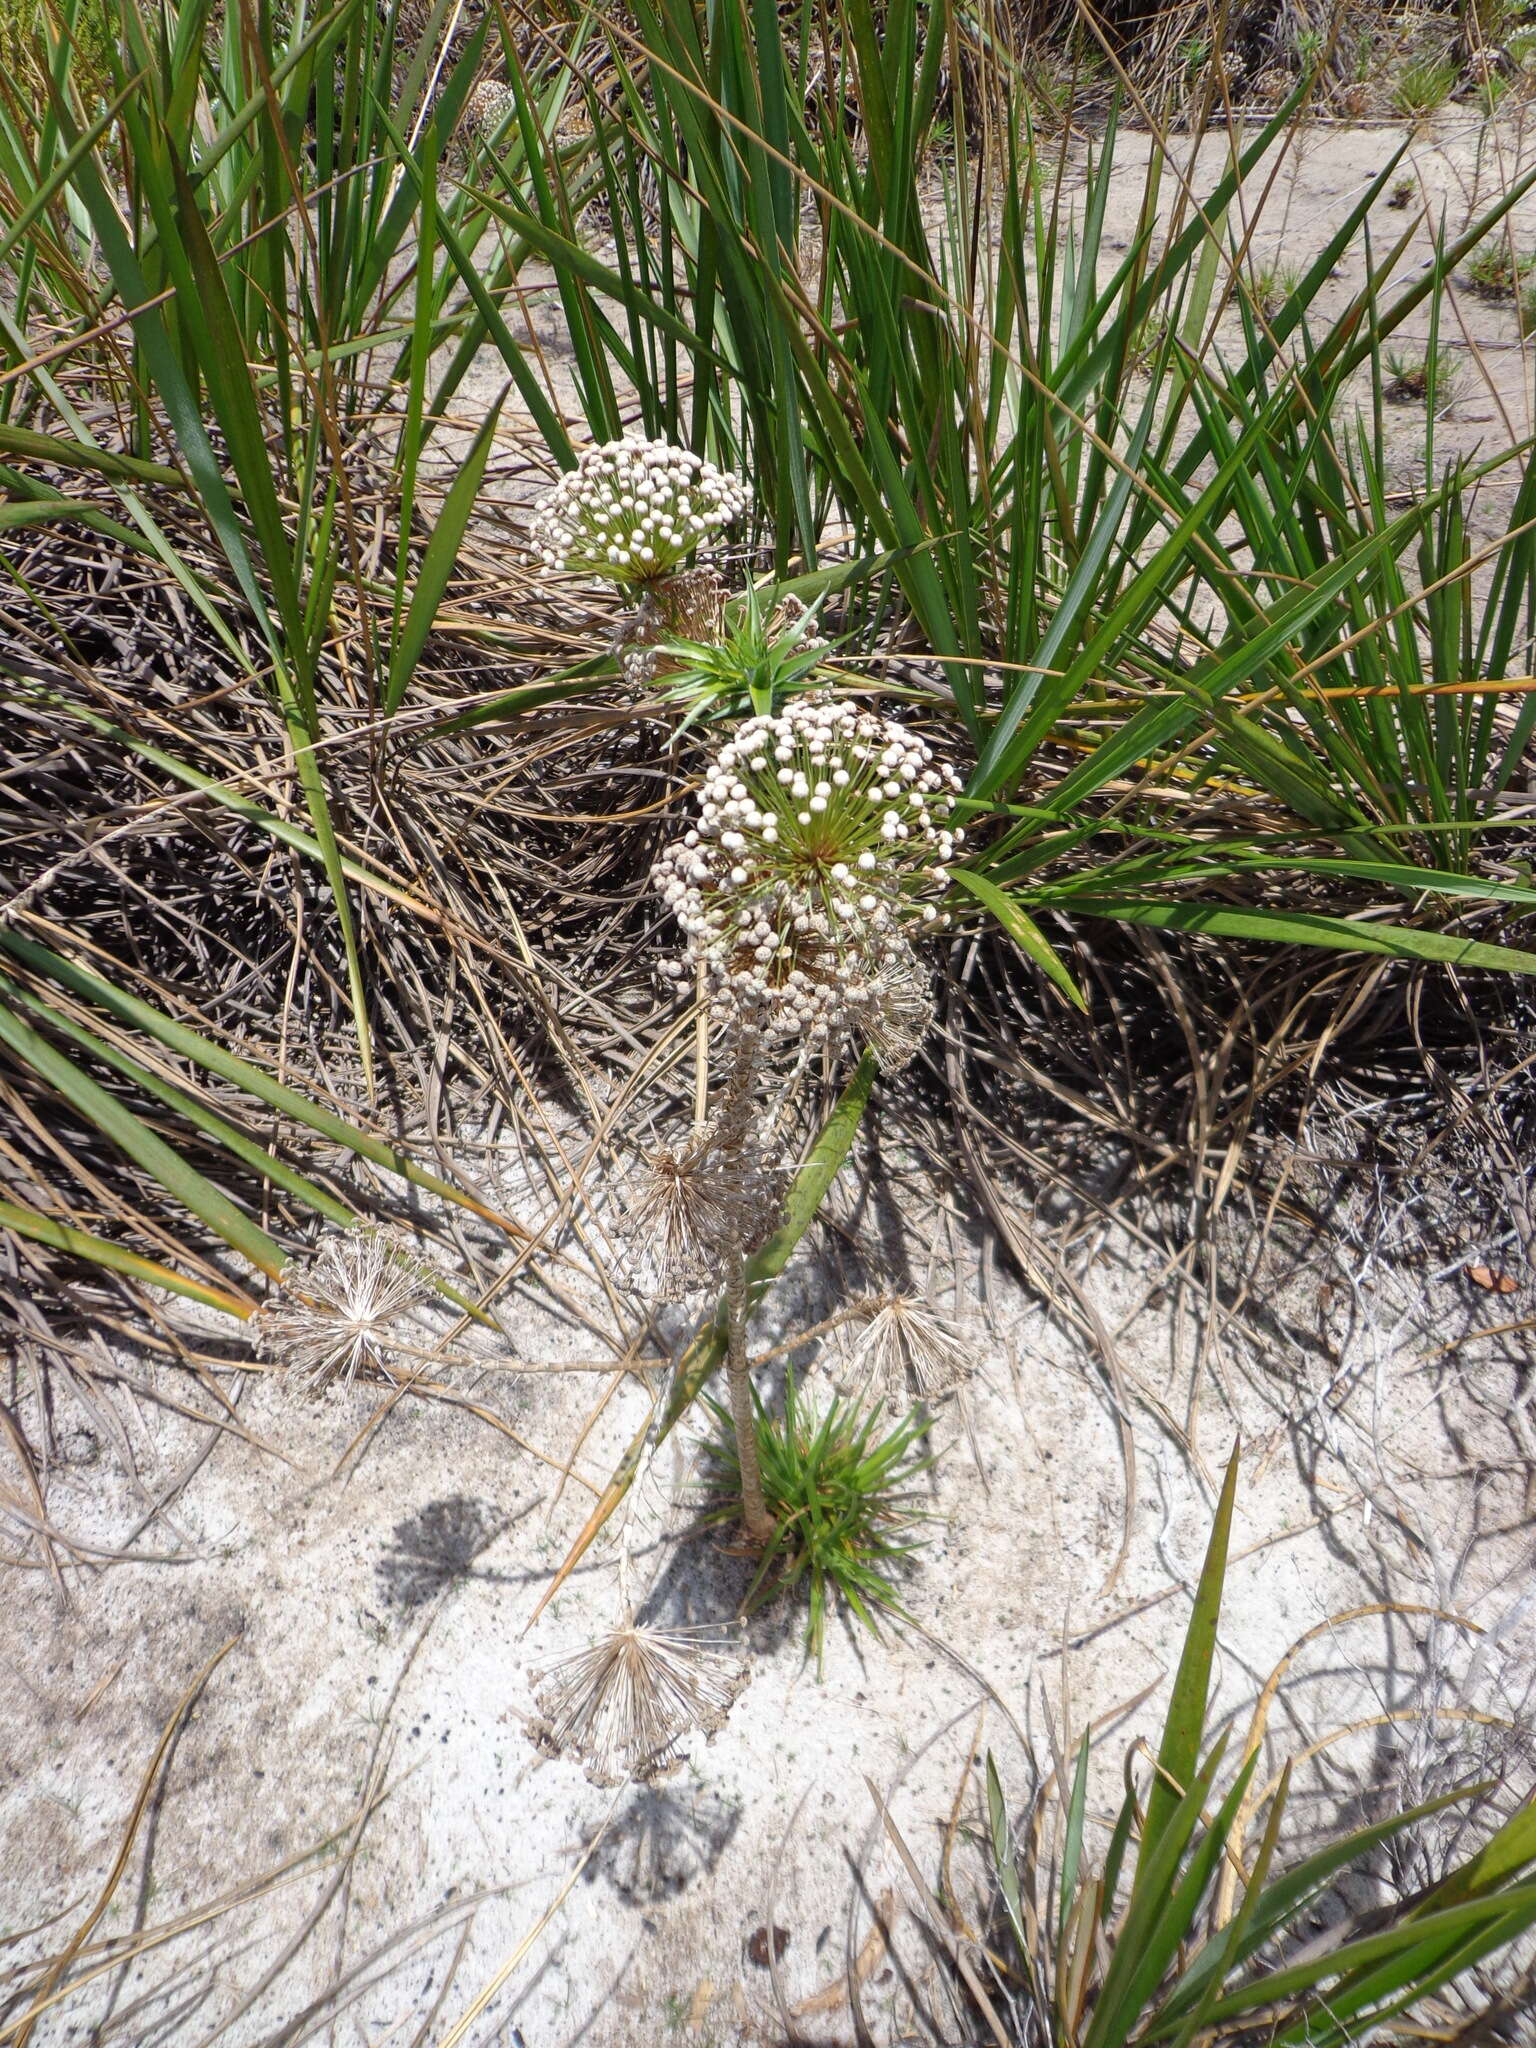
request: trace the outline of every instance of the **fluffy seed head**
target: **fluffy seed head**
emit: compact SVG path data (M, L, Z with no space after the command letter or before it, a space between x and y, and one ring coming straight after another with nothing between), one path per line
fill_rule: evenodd
M700 788L695 828L660 856L652 880L683 928L692 960L704 962L714 993L731 1010L780 1034L814 1038L852 1027L886 1039L896 1064L914 1048L927 1003L907 933L930 921L963 833L949 822L960 787L955 773L907 728L847 699L821 692L791 700L780 715L748 719L717 755Z
M711 1735L722 1726L745 1674L734 1658L705 1649L694 1634L630 1625L549 1668L535 1678L535 1700L541 1717L530 1725L531 1738L547 1755L576 1755L594 1783L610 1785L658 1776L678 1761L677 1745L695 1729Z
M873 1295L851 1305L847 1328L853 1333L848 1346L850 1372L893 1408L905 1409L910 1399L908 1375L920 1398L931 1401L949 1393L970 1378L975 1368L975 1347L958 1324L938 1314L920 1298L890 1292Z
M754 1141L738 1132L724 1142L716 1126L676 1148L661 1148L649 1156L630 1182L621 1229L630 1246L636 1282L657 1300L678 1300L721 1283L730 1255L738 1248L749 1253L764 1241L778 1222L788 1176L768 1163Z
M409 1243L385 1231L363 1229L332 1234L306 1259L293 1261L284 1273L281 1289L263 1307L256 1321L256 1336L265 1355L319 1393L338 1380L349 1386L361 1369L394 1377L390 1356L411 1348L420 1337L410 1327L412 1315L432 1294L430 1274Z
M632 434L617 441L588 449L546 495L531 522L531 548L546 568L599 577L622 584L651 584L672 575L702 543L743 515L750 501L743 481L688 451Z

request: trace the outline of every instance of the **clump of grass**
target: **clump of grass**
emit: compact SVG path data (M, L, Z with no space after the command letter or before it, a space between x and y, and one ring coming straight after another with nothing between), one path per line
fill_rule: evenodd
M1443 348L1430 353L1407 350L1388 350L1385 357L1386 380L1382 392L1391 403L1406 404L1430 402L1440 411L1455 400L1460 386L1462 366L1452 350Z
M1447 53L1411 57L1399 73L1392 86L1392 102L1399 112L1412 118L1422 118L1432 113L1445 103L1457 83L1459 69Z
M1507 237L1495 237L1478 247L1468 259L1463 275L1465 286L1481 297L1496 302L1514 299L1522 284L1536 267L1536 251L1517 252Z
M827 1616L840 1609L878 1636L880 1617L907 1619L895 1588L895 1574L919 1545L913 1531L925 1517L911 1495L912 1484L933 1462L917 1448L929 1422L921 1409L913 1409L893 1431L877 1436L880 1409L834 1398L823 1412L802 1402L792 1376L787 1383L783 1418L771 1414L754 1395L756 1448L764 1498L775 1526L745 1605L749 1612L780 1593L805 1587L808 1605L805 1645L823 1671ZM718 1403L709 1402L719 1432L706 1448L712 1468L710 1522L731 1523L742 1513L741 1463L731 1418Z
M1292 265L1273 264L1261 266L1254 272L1251 289L1254 302L1267 322L1276 318L1298 291L1301 280L1299 271Z
M1133 2041L1258 2040L1326 2048L1389 2037L1383 2025L1399 2015L1428 2018L1422 2004L1464 1971L1525 1937L1536 1918L1536 1807L1527 1802L1500 1824L1476 1854L1412 1897L1330 1914L1330 1939L1311 1940L1343 1870L1362 1867L1430 1815L1469 1805L1487 1787L1465 1786L1351 1833L1338 1828L1300 1860L1288 1853L1292 1765L1267 1785L1261 1779L1263 1709L1256 1716L1241 1763L1220 1790L1227 1734L1210 1736L1212 1677L1237 1471L1234 1453L1220 1502L1155 1761L1142 1794L1125 1765L1126 1794L1101 1861L1095 1852L1089 1782L1093 1736L1084 1735L1070 1780L1058 1764L1023 1829L1011 1825L996 1763L987 1759L987 1841L1012 1969L1000 1983L1009 2019L994 2024L992 2038L1027 2048L1046 2042L1091 2041L1103 2048L1128 2048Z

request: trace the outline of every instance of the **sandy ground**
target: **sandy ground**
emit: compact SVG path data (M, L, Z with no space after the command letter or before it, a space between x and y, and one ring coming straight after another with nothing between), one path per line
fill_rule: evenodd
M1520 1784L1519 1718L1536 1668L1528 1493L1533 1465L1528 1333L1475 1334L1530 1317L1530 1281L1492 1295L1463 1269L1508 1267L1507 1233L1465 1244L1431 1273L1345 1234L1332 1244L1276 1232L1261 1263L1235 1223L1221 1286L1175 1286L1164 1244L1106 1224L1078 1244L1070 1274L1112 1341L1090 1344L962 1232L937 1268L970 1321L979 1373L935 1419L929 1541L904 1590L918 1625L878 1642L833 1628L824 1679L804 1659L797 1612L769 1607L738 1641L749 1679L723 1731L659 1784L609 1791L530 1744L531 1673L619 1619L613 1541L599 1546L530 1628L534 1608L651 1399L655 1382L618 1368L645 1325L633 1301L608 1296L568 1225L502 1309L512 1343L461 1346L442 1378L479 1410L358 1389L309 1404L272 1375L223 1375L239 1425L212 1434L213 1388L148 1360L91 1399L54 1363L47 1513L83 1550L56 1585L15 1528L0 1573L0 1966L62 1948L99 1899L163 1732L198 1675L113 1895L83 1945L143 1935L139 1960L40 2010L33 2044L475 2043L480 2048L646 2048L665 2043L965 2041L907 1874L878 1821L876 1787L931 1885L950 1841L956 1898L978 1919L977 1858L966 1837L988 1748L1020 1805L1063 1730L1103 1722L1106 1801L1125 1739L1154 1725L1141 1696L1172 1669L1223 1463L1240 1438L1243 1477L1221 1648L1220 1704L1239 1731L1276 1661L1309 1631L1269 1728L1274 1759L1361 1722L1307 1767L1300 1813L1316 1823L1465 1774L1486 1745ZM626 1527L651 1620L729 1625L749 1576L716 1535L692 1533L692 1446L681 1434L660 1455ZM1278 183L1263 236L1296 261L1402 137L1318 126ZM1438 446L1501 445L1527 431L1528 383L1512 311L1467 298L1456 346L1478 362ZM1455 214L1511 174L1516 132L1495 143L1459 114L1410 146L1413 174ZM764 1346L824 1318L837 1299L820 1235L781 1284L756 1333ZM552 1207L509 1158L484 1163L509 1207L536 1228ZM952 1197L941 1185L908 1207L909 1249L920 1271ZM836 1191L834 1214L860 1228L879 1162L861 1151ZM1120 1568L1128 1481L1116 1409L1135 1441L1134 1505ZM36 1432L36 1378L23 1369L7 1397ZM134 1561L101 1565L90 1552L128 1544Z
M248 1377L237 1414L256 1445L227 1432L127 1564L69 1570L62 1600L40 1570L6 1572L0 1927L10 1934L48 1918L54 1946L97 1897L163 1728L208 1660L225 1650L176 1737L123 1879L92 1937L155 1936L141 1961L41 2019L38 2042L437 2042L576 1881L465 2039L483 2044L854 2041L842 1980L851 1957L872 2039L966 2041L913 1912L921 1902L876 1823L876 1787L931 1884L955 1820L977 1820L980 1757L991 1748L1018 1803L1056 1731L1106 1719L1105 1800L1125 1736L1153 1725L1137 1698L1172 1670L1222 1465L1241 1432L1242 1483L1221 1649L1220 1703L1240 1730L1271 1668L1309 1631L1270 1732L1274 1760L1357 1722L1395 1714L1302 1772L1301 1824L1468 1774L1489 1742L1514 1786L1525 1770L1517 1736L1455 1719L1465 1709L1515 1720L1536 1670L1527 1515L1529 1339L1467 1334L1516 1317L1530 1289L1496 1304L1458 1269L1429 1284L1347 1244L1268 1252L1242 1302L1236 1239L1218 1314L1170 1313L1166 1261L1107 1227L1071 1269L1108 1331L1138 1465L1129 1546L1116 1574L1127 1485L1103 1359L986 1261L960 1251L958 1276L977 1350L978 1378L936 1418L930 1540L903 1591L918 1625L878 1642L834 1628L819 1681L788 1603L761 1613L738 1645L750 1675L724 1730L658 1783L613 1792L530 1744L531 1672L617 1622L616 1544L602 1544L529 1630L533 1609L650 1398L641 1378L506 1368L611 1360L634 1331L567 1268L561 1283L607 1338L529 1292L504 1307L517 1349L491 1344L442 1375L527 1446L470 1413L358 1387L315 1405L272 1376ZM56 1384L67 1456L51 1477L49 1514L81 1544L121 1545L143 1514L123 1466L154 1492L198 1441L154 1396L189 1399L185 1380L148 1368L143 1397L115 1396L123 1444L99 1441ZM749 1568L692 1523L690 1446L681 1433L656 1462L626 1531L647 1620L729 1623ZM825 1261L806 1248L759 1325L758 1342L811 1326L835 1303ZM951 1845L957 1897L977 1915L977 1859L963 1838ZM855 1227L869 1157L847 1168L832 1213ZM1372 1614L1330 1619L1381 1601L1455 1613ZM765 1927L788 1936L770 1975ZM1474 1241L1468 1264L1507 1256Z

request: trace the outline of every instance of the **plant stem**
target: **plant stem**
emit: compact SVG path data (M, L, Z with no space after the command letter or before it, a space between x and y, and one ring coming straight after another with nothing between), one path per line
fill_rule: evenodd
M771 1541L776 1526L765 1502L756 1441L756 1427L746 1346L748 1305L745 1254L738 1244L730 1255L725 1286L728 1331L727 1344L727 1371L730 1405L738 1449L744 1527L751 1542L761 1545Z
M702 1135L708 1118L709 1072L709 1038L710 1016L706 967L702 958L696 968L696 993L697 1013L695 1037L695 1075L693 1134L696 1140Z

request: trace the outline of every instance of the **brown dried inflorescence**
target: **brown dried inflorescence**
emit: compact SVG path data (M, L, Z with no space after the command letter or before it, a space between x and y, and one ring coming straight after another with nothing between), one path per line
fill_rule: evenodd
M383 1230L356 1230L328 1236L310 1257L289 1264L280 1290L265 1304L253 1323L260 1350L274 1363L318 1393L339 1381L350 1386L360 1371L373 1371L393 1380L398 1376L391 1360L420 1343L412 1318L433 1293L430 1272L409 1243Z
M847 1326L851 1333L847 1347L850 1371L892 1408L904 1408L910 1403L912 1387L922 1400L936 1400L960 1387L974 1373L976 1345L961 1325L937 1312L921 1298L894 1292L871 1295L849 1306Z
M664 1147L650 1154L630 1181L621 1228L631 1250L637 1281L659 1300L677 1300L720 1285L733 1255L756 1249L777 1226L788 1175L767 1160L755 1136L741 1130L735 1117L724 1131L720 1118L678 1148Z
M679 1761L679 1744L695 1730L711 1735L722 1726L746 1675L738 1659L707 1648L695 1633L648 1628L630 1623L534 1677L539 1717L530 1724L530 1736L547 1755L578 1757L595 1783L611 1785L661 1775Z

